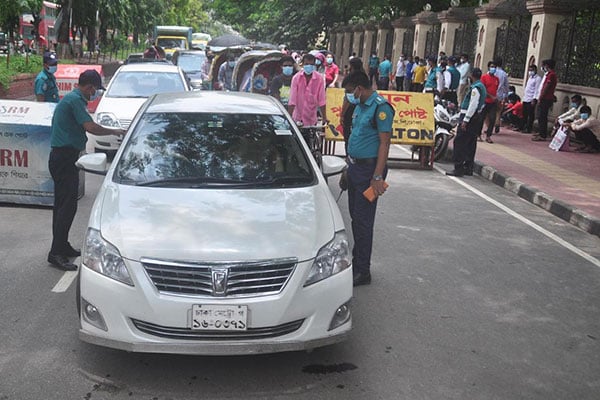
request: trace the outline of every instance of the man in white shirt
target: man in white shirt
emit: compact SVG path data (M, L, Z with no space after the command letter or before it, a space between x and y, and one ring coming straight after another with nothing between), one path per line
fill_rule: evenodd
M580 110L582 106L582 97L578 94L576 94L571 97L571 102L567 111L557 117L554 123L553 130L550 136L553 136L560 127L566 123L574 121L580 119Z
M533 101L536 94L539 90L542 79L537 73L537 66L533 64L528 67L528 75L527 82L525 86L523 98L522 97L524 120L524 127L521 133L531 133L533 128L533 123L535 119L535 104Z
M578 140L579 140L585 144L576 150L577 152L592 153L600 152L600 121L592 116L591 115L591 108L588 106L582 106L580 110L580 118L572 123L565 123L573 132Z
M404 54L400 55L400 56L396 66L395 79L396 90L398 91L402 91L403 90L403 86L404 78L406 75L406 67L407 63L406 58Z
M456 67L460 73L460 82L459 87L457 92L458 100L458 104L461 104L469 89L469 85L467 79L471 69L471 65L469 63L467 54L461 54L460 59L460 64Z

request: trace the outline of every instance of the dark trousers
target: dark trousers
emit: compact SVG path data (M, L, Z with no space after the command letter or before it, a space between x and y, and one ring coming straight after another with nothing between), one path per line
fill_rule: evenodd
M412 91L415 92L419 93L423 92L423 83L413 83L412 87Z
M548 118L549 110L552 106L554 100L547 100L543 99L539 100L539 104L538 127L540 137L546 138L548 135L547 130L548 132Z
M389 77L379 77L379 78L377 82L377 86L378 90L388 90L389 88Z
M367 165L365 164L350 164L348 168L348 193L349 211L350 215L354 241L354 246L352 251L353 261L353 269L354 273L369 273L370 269L374 226L375 216L377 204L377 200L370 202L363 196L363 192L370 186L370 182L375 170L375 163ZM387 167L383 176L387 176Z
M523 102L524 127L525 131L530 132L532 131L533 127L533 123L535 119L535 106L533 103L529 102Z
M372 86L375 81L376 84L378 77L378 72L377 68L369 68L369 78Z
M580 131L574 131L576 138L582 142L588 147L590 147L600 152L600 142L594 133L589 129L585 128Z
M483 117L482 113L477 113L468 121L466 129L463 130L460 123L457 128L457 134L454 139L453 160L455 166L455 170L459 171L472 170L473 168L477 144L477 138L481 132L483 121ZM463 115L461 116L460 120L462 124Z
M54 201L52 227L53 238L50 253L55 254L64 254L69 248L68 237L70 228L74 219L77 209L77 200L79 181L79 172L75 164L79 156L79 150L68 147L52 148L49 159L49 168L54 184Z
M404 89L404 85L403 87L404 81L404 77L402 76L397 76L395 77L396 89L398 91L403 91Z
M492 137L493 130L495 123L496 118L497 102L491 103L485 103L482 113L483 113L484 122L487 122L486 135L488 137Z
M525 123L525 119L520 117L519 116L512 113L507 114L507 120L519 129L523 129Z

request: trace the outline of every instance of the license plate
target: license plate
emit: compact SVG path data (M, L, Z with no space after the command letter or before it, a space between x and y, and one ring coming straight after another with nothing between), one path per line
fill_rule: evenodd
M247 306L243 305L234 305L230 306L224 305L192 305L192 330L210 330L233 331L242 331L247 329Z

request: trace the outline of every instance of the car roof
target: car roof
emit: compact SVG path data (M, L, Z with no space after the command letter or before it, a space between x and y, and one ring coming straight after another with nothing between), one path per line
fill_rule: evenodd
M151 62L147 63L143 62L141 63L135 63L123 65L119 68L117 72L152 72L156 71L163 72L179 72L179 67L170 63L160 62Z
M283 110L279 102L274 97L258 94L239 92L205 91L192 91L190 92L166 93L153 95L150 99L145 113L161 113L168 112L191 113L209 113L213 112L220 113L257 114L272 114L279 115L283 114Z

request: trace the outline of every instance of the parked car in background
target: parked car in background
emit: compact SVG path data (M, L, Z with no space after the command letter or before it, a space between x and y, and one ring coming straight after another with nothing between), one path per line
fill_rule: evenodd
M206 50L207 43L212 39L211 35L207 33L197 32L193 33L192 34L192 44L191 48L193 49Z
M258 94L196 91L153 95L142 107L107 172L106 154L87 154L77 161L87 172L107 173L92 209L83 245L76 299L80 315L80 338L86 342L128 351L216 355L261 353L309 349L338 342L351 330L352 267L348 240L340 211L324 177L343 171L346 161L334 156L323 156L323 173L319 169L293 120L276 99Z
M199 90L202 86L202 78L201 69L202 65L206 59L205 51L199 50L176 50L173 55L172 62L183 70L188 79L192 89Z
M186 77L180 68L170 63L160 62L145 62L125 65L120 67L112 78L96 109L95 118L97 123L106 127L127 129L140 107L150 96L158 93L175 92L182 92L190 90ZM120 144L120 139L115 136L98 136L88 133L88 137L94 149L102 151L114 151L118 149Z

